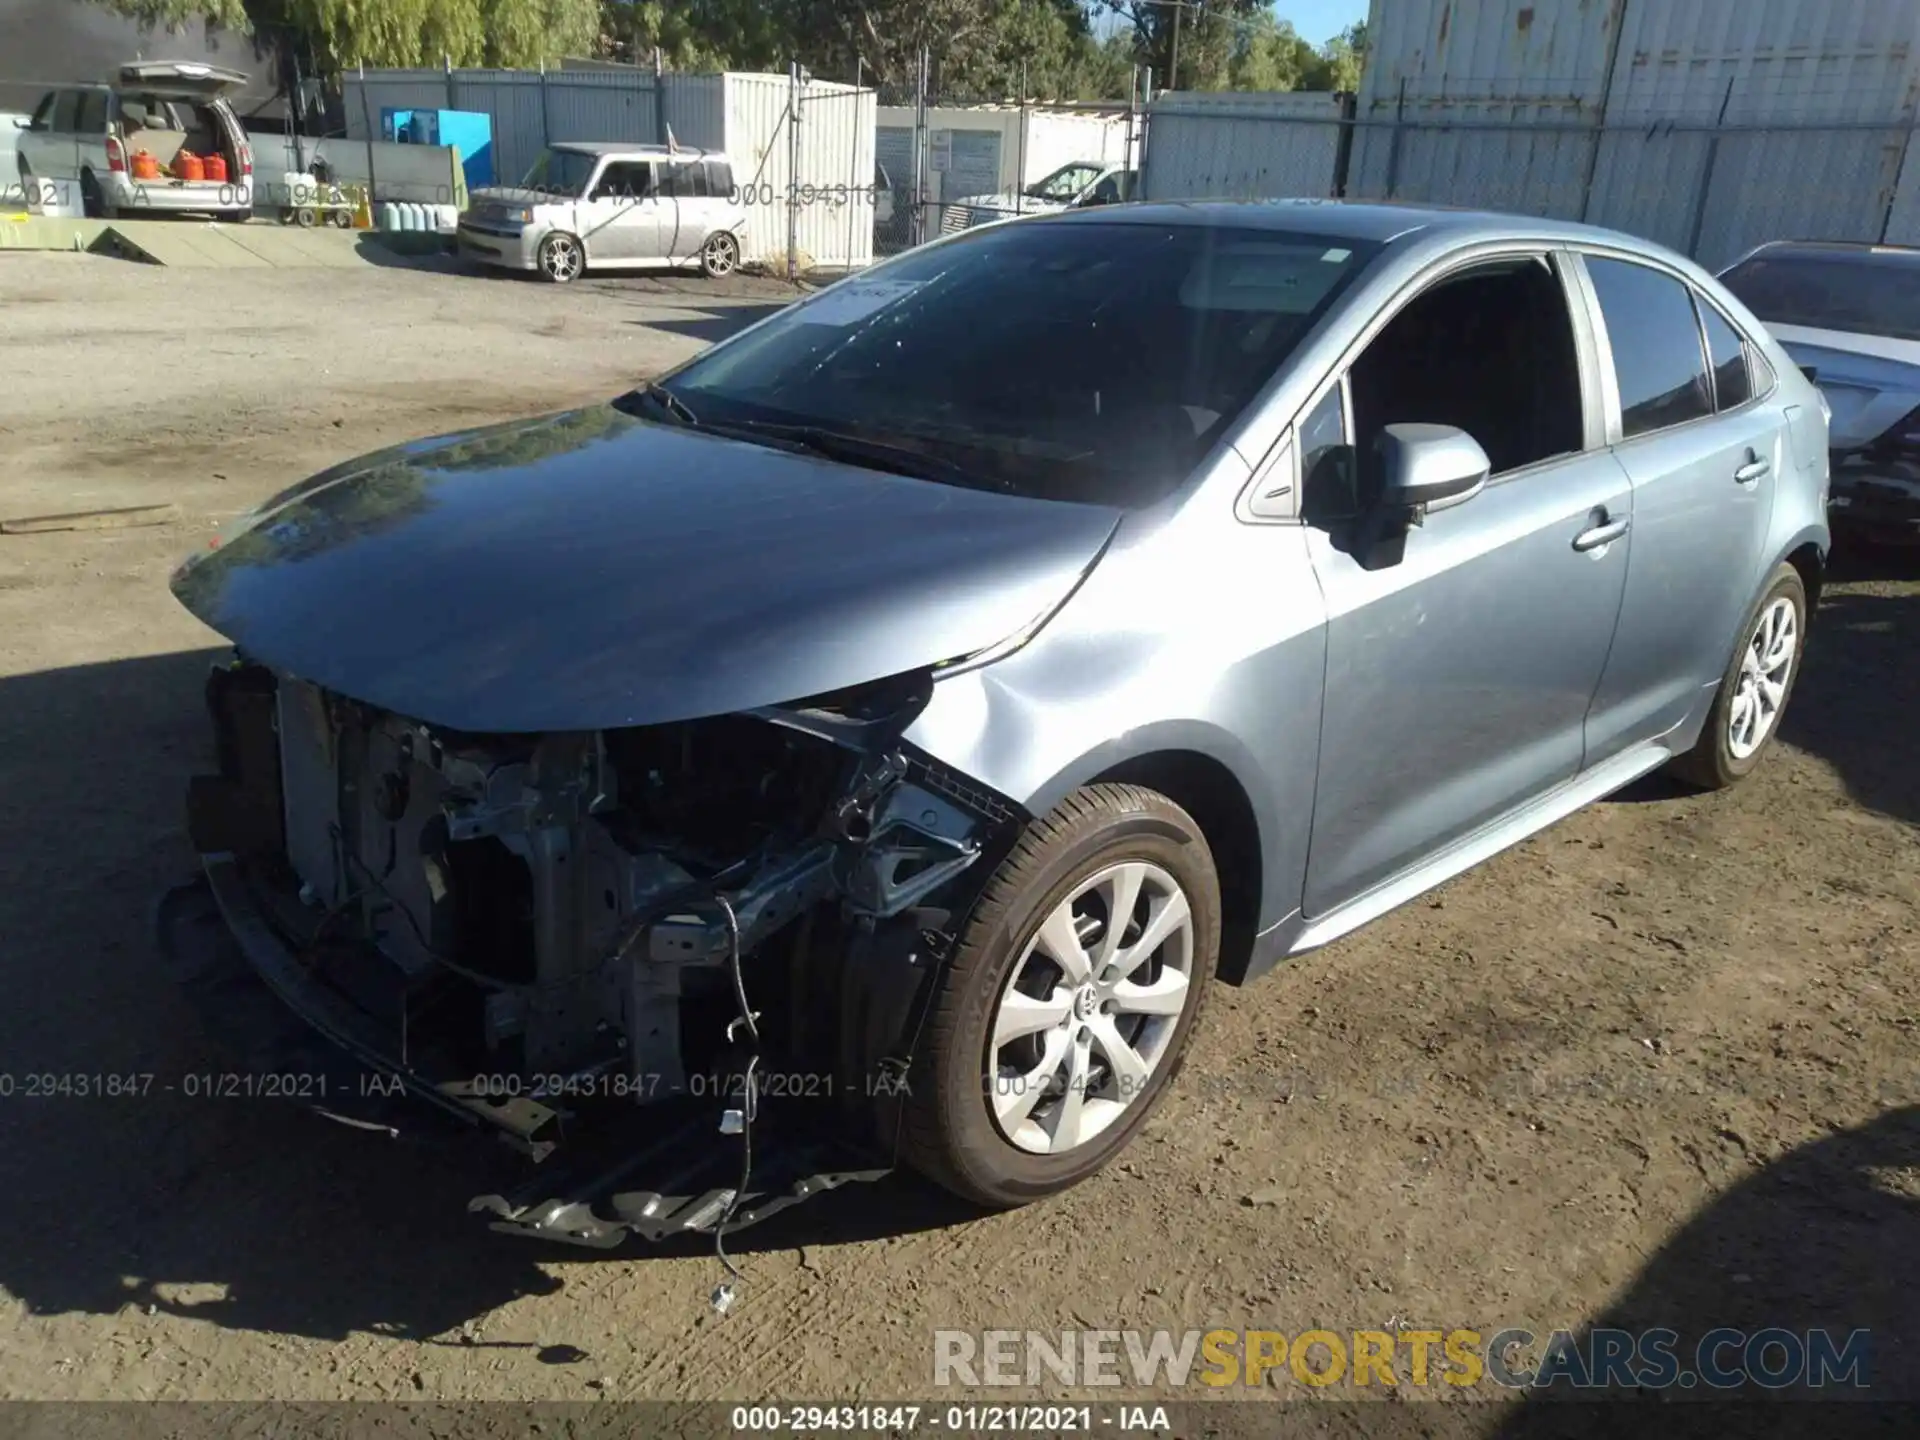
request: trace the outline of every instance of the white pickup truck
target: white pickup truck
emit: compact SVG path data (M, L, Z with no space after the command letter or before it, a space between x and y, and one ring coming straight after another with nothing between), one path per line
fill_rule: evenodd
M1067 163L1016 194L1010 191L991 195L968 196L947 203L941 214L941 232L949 233L1025 214L1049 213L1095 205L1119 203L1136 197L1138 174L1115 162L1076 161Z

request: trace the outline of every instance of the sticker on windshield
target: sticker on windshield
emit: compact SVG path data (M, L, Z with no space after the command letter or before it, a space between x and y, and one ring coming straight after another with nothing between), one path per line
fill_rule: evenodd
M1325 251L1321 257L1323 262L1336 263L1343 263L1351 257L1351 251L1343 248L1335 248Z
M825 291L797 311L795 317L800 323L846 326L873 314L916 290L924 282L900 280L871 280L867 281L844 281Z

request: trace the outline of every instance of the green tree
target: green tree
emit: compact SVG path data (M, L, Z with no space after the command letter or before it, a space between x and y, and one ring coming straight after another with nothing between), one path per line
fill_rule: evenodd
M324 73L333 73L356 64L384 66L459 65L525 66L570 55L593 54L600 45L600 0L96 0L108 8L152 24L176 30L195 23L208 23L250 34L294 39L310 52Z

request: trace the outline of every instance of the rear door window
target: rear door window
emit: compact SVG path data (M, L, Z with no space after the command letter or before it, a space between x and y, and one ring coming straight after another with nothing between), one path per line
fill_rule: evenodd
M108 96L106 91L87 91L80 95L75 127L81 134L92 135L104 133L107 125Z
M709 159L704 162L709 193L716 197L731 197L734 192L734 183L730 163L724 159Z
M1717 410L1725 411L1743 404L1753 397L1755 390L1749 371L1746 347L1740 335L1718 310L1702 297L1696 297L1707 338L1713 378Z
M1713 390L1691 292L1682 281L1643 264L1588 256L1586 263L1606 326L1619 395L1625 439L1675 426L1713 413Z

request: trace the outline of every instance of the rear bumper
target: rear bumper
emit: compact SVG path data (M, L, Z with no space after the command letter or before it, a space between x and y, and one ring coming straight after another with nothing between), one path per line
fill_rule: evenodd
M138 181L117 174L110 177L105 189L106 199L128 218L137 218L143 213L175 214L186 213L232 213L252 210L253 205L253 187L251 179L220 183L175 181L164 178Z
M1850 457L1833 461L1829 512L1833 523L1859 531L1867 531L1882 539L1920 541L1920 463L1903 464L1897 461L1871 461L1861 457Z
M157 909L158 940L164 964L237 1074L255 1090L297 1097L320 1116L387 1135L424 1130L490 1132L523 1156L497 1189L473 1198L468 1207L497 1230L599 1248L617 1246L629 1232L654 1240L692 1232L734 1231L842 1183L877 1180L891 1171L892 1161L857 1143L814 1132L808 1116L763 1100L752 1130L752 1168L743 1177L743 1140L720 1133L720 1111L738 1098L602 1107L590 1117L535 1095L489 1098L476 1078L436 1076L390 1052L375 1021L314 975L271 926L232 856L203 856L203 877L166 892Z

